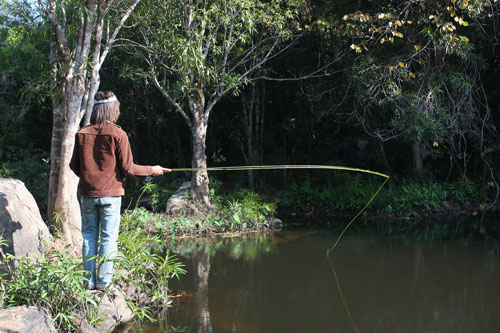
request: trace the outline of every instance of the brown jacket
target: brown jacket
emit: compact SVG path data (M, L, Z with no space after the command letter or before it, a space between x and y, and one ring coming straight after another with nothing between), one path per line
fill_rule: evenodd
M79 186L79 192L80 196L93 197L120 196L124 194L124 175L129 174L135 176L147 176L152 174L152 167L139 165L133 163L133 158L127 134L117 125L110 123L106 123L100 126L95 124L83 128L78 131L76 135L74 152L70 163L70 167L80 179Z

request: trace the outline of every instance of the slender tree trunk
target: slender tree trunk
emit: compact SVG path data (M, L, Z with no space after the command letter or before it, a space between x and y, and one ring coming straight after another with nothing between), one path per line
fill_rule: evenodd
M390 174L395 175L395 174L391 167L390 166L385 150L383 141L382 140L378 140L379 151L382 158L385 166L387 170Z
M54 216L54 208L53 204L49 204L55 202L57 196L59 177L61 149L62 147L61 145L63 129L62 122L63 118L62 105L57 105L54 101L53 114L53 119L51 143L50 162L49 190L48 193L48 202L49 202L47 214L49 220L52 220ZM62 226L58 226L59 228Z
M264 88L264 82L260 83L254 82L250 87L250 91L247 96L246 94L242 94L243 111L245 122L245 133L246 149L242 147L244 157L246 165L257 165L262 164L262 147L263 135L264 113L264 105L263 101L265 93ZM255 171L249 169L247 173L248 184L251 189L255 188Z
M414 176L417 181L420 182L422 181L423 161L422 158L421 145L420 141L419 141L412 143L412 156L414 171Z
M49 186L48 193L48 204L47 215L49 220L53 220L54 208L53 204L57 196L58 184L59 179L61 140L62 142L63 124L63 112L61 103L56 98L55 94L52 94L53 115L52 132L51 141L50 164ZM52 36L50 44L50 52L49 61L51 65L51 78L50 82L51 90L55 92L57 87L57 77L58 71L57 60L55 59L56 55L56 47L54 37Z

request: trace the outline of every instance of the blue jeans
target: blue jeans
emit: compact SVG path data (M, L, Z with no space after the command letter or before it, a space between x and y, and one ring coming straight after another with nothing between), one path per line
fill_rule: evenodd
M98 252L98 241L100 235L99 257L109 254L110 259L115 258L117 253L117 243L120 223L121 195L114 197L81 197L82 232L83 240L82 252L84 268L88 275L88 288L92 289L96 288L103 289L109 286L112 281L114 270L113 261L106 261L97 268L97 276L96 273L96 260L88 257L96 256Z

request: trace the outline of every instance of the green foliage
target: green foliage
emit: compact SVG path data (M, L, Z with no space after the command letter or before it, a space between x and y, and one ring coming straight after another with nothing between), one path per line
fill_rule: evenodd
M218 220L228 221L230 224L230 230L244 230L250 228L256 228L261 223L266 222L268 218L272 217L276 211L276 204L263 202L262 198L255 192L245 189L243 189L226 196L222 196L218 198L214 198L214 202L217 203L220 214Z
M48 31L44 25L37 17L36 11L32 9L32 4L21 0L13 0L11 1L2 1L0 16L0 77L0 133L0 145L4 144L28 148L37 147L46 147L47 143L43 140L50 140L50 111L44 101L50 96L47 80L51 69L47 64L49 49L49 42Z
M454 200L459 203L462 203L479 200L483 195L483 189L477 184L472 181L466 177L462 177L447 185L447 198Z
M176 1L143 1L138 10L138 27L142 34L143 40L137 41L145 46L139 50L148 49L150 65L157 65L157 70L165 71L168 81L169 91L177 102L177 96L185 96L192 93L199 93L200 88L206 90L201 92L203 96L210 96L212 92L217 91L224 94L238 88L246 82L250 73L249 68L267 57L267 52L273 54L279 50L276 46L277 41L289 38L298 27L297 15L302 5L300 1L286 1L276 2L243 0L227 1L214 0L203 2L174 0ZM161 74L157 72L151 74L156 75Z
M165 207L167 200L181 184L182 180L178 180L169 175L165 177L154 177L151 181L143 183L141 180L131 178L127 181L125 195L123 200L126 204L127 209L130 208L134 209L140 207L146 203L154 210Z
M418 217L447 209L450 202L461 204L474 202L478 202L484 195L482 187L474 183L467 178L462 178L448 184L429 180L419 183L412 181L404 181L400 183L389 182L372 203L368 210L378 215L398 217ZM288 191L282 194L282 204L291 207L295 210L311 211L315 208L328 209L339 211L359 211L376 191L381 184L371 178L357 175L353 176L339 175L325 184L312 179L307 179L300 183L293 183Z
M46 154L36 153L31 154L26 152L12 154L7 151L0 148L0 177L7 178L15 178L24 182L27 188L34 197L41 212L44 213L47 209L48 183L50 168Z
M2 281L3 285L4 299L5 306L30 305L39 306L48 310L58 330L69 331L78 329L77 319L77 311L81 312L91 324L97 324L102 318L97 316L97 312L93 310L97 308L99 300L88 294L84 286L86 278L82 266L82 258L72 258L67 250L52 250L34 259L23 257L18 259L8 255L2 264L15 265L16 269L13 269L9 278Z
M190 203L194 207L186 207L186 211L172 216L167 215L160 213L154 213L142 208L126 211L122 216L123 223L133 228L156 232L159 237L163 238L176 237L182 235L188 235L236 231L257 230L263 228L276 211L276 203L264 202L261 197L257 193L247 190L240 190L233 193L224 195L212 195L212 200L215 204L216 208L207 214L192 214L191 209L196 210L196 203ZM214 182L213 186L220 187L220 182Z
M83 315L91 325L98 325L104 315L98 315L98 310L103 298L89 293L85 286L87 280L85 272L82 268L82 258L71 257L66 249L61 250L52 250L34 259L24 257L16 258L10 255L4 255L1 251L0 266L16 268L9 271L10 275L6 274L0 275L0 296L3 306L29 305L38 306L48 310L58 330L63 331L71 331L79 329L78 322L79 316ZM134 228L131 220L124 220L124 228L119 237L119 250L124 255L114 259L106 258L98 258L98 264L108 260L115 260L115 267L114 284L129 288L135 285L137 293L129 296L128 304L132 311L138 315L140 319L147 318L152 319L149 304L168 304L168 281L173 277L179 278L185 271L182 264L167 251L163 253L154 253L154 248L158 248L162 244L157 237L145 235L140 228ZM0 246L5 245L5 241L0 238Z
M138 226L140 222L132 220L128 214L125 219L122 219L123 224L121 233L119 235L119 251L124 255L116 260L117 271L116 278L119 279L128 286L133 286L137 289L136 298L132 301L137 309L136 313L140 316L144 316L151 319L148 312L141 306L144 301L140 296L144 293L149 297L148 304L168 304L168 281L173 277L177 278L186 272L183 267L168 250L162 254L154 251L161 246L163 242L156 236L151 236Z

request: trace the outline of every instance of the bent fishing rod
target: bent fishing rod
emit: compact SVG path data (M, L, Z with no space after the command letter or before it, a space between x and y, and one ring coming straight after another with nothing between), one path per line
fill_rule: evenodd
M385 185L389 179L388 175L370 170L348 167L328 165L258 165L256 166L237 166L217 167L195 168L175 168L169 169L173 172L186 172L209 171L237 171L260 170L269 170L292 169L316 169L337 170L357 172L371 174L385 178L384 182L380 186L356 215L353 217L342 231L332 247L327 250L327 257L335 249L344 234L354 222L366 209L374 200Z

